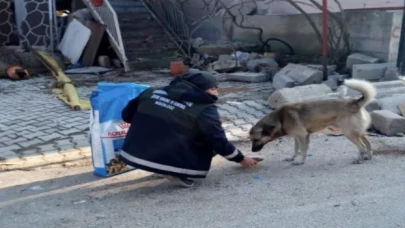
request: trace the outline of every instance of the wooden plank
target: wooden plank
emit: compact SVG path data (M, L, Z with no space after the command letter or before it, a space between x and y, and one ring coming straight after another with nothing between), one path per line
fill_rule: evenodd
M98 23L97 22L89 21L88 20L84 22L84 25L91 30L91 35L89 41L86 46L84 50L82 58L82 62L84 66L93 66L93 65L95 61L98 50L103 37L105 32L106 26Z

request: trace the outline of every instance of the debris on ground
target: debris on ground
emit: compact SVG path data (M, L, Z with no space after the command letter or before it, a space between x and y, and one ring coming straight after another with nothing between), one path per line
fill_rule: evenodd
M293 80L300 86L312 84L318 84L323 82L323 75L322 71L302 65L298 64L291 64L291 63L276 73L275 77L277 77L277 75L284 75L289 77Z
M81 200L77 201L73 201L72 203L75 205L77 205L82 204L88 202L85 200Z
M403 104L405 101L405 94L396 94L390 97L386 97L378 100L380 104L382 109L387 110L399 115L402 115L402 113L399 107L399 105Z
M270 95L267 101L269 106L270 107L275 109L280 107L285 104L299 102L315 100L319 99L328 98L328 94L332 94L332 90L327 86L323 84L314 84L312 85L299 86L294 88L284 88L276 91Z
M216 71L220 73L225 73L230 71L234 71L238 70L241 66L240 63L235 60L225 60L219 61L219 60L217 61L212 63L208 65L207 70L210 71Z
M376 110L378 111L373 111L371 114L373 122L373 127L380 132L388 136L395 136L399 133L405 133L405 117L399 115L388 110Z
M36 186L31 187L28 189L35 191L43 191L44 189L44 188L38 185Z
M113 70L111 68L107 68L98 66L92 66L90 67L76 68L70 69L63 71L67 74L99 74L111 71Z
M259 73L249 72L236 72L234 73L229 73L228 76L228 80L256 83L265 82L270 80L270 76L263 72Z
M346 63L346 67L349 69L352 69L354 65L363 64L374 64L379 62L379 59L374 57L368 56L361 53L353 53L347 57Z
M358 79L362 79L370 81L380 81L384 78L385 74L385 72L389 69L391 71L396 68L396 63L378 63L374 64L359 64L353 65L352 76L354 78ZM398 78L397 78L393 80L398 80Z

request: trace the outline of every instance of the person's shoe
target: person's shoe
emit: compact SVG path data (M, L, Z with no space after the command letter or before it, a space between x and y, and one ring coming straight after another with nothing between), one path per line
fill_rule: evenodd
M190 188L194 186L194 181L186 178L181 178L173 176L165 175L165 178L169 180L173 181L182 186L188 188Z

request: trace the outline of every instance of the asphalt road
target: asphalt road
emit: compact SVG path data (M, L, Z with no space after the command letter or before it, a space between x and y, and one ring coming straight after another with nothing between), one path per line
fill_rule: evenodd
M292 228L303 227L308 228L327 227L384 228L405 227L405 138L372 138L373 147L377 150L373 160L360 165L352 165L352 160L357 156L355 147L342 137L314 136L311 141L309 155L306 165L294 166L281 160L286 156L290 156L293 150L292 140L288 139L267 146L261 154L267 159L253 169L243 169L237 164L226 161L220 157L215 160L208 178L198 182L194 188L190 189L179 188L166 180L142 171L135 171L109 178L100 178L93 176L91 167L55 168L30 171L16 171L0 173L0 227L8 228L47 227L115 227L190 227L194 228L235 227L263 227ZM249 151L249 143L238 145L245 152Z

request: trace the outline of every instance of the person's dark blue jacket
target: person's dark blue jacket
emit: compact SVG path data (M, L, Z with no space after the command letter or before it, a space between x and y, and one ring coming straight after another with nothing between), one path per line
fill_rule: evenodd
M151 172L189 178L205 178L209 170L213 156L219 154L231 161L240 163L244 157L227 139L221 124L220 117L215 104L217 97L213 96L191 83L197 77L203 77L198 73L184 75L176 78L167 86L160 89L149 88L126 106L122 113L123 120L131 124L126 137L121 158L128 165Z

